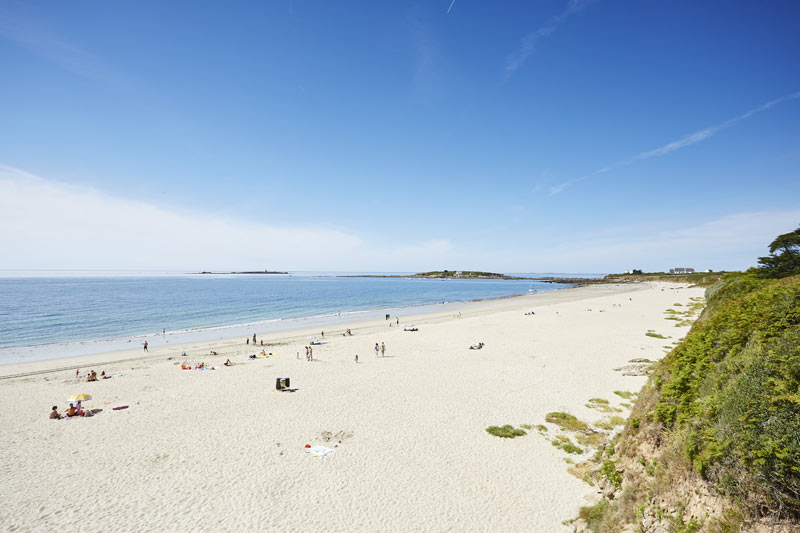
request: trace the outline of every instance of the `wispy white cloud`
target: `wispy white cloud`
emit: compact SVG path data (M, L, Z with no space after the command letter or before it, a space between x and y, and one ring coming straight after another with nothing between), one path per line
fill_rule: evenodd
M7 40L39 57L52 62L69 72L119 89L135 93L141 98L143 92L152 97L151 91L137 79L100 58L99 56L58 35L57 30L46 23L43 13L37 11L36 5L25 5L23 9L11 9L15 4L8 3L4 4L0 3L0 37Z
M441 47L435 33L431 31L421 19L413 19L410 24L411 40L416 56L416 60L410 88L415 96L427 104L432 105L439 102L446 97L445 82L446 78L445 74L446 70Z
M3 251L0 261L0 269L182 269L188 270L242 268L314 268L325 262L319 258L328 258L331 265L345 266L343 259L354 253L361 253L366 245L357 235L323 228L285 227L260 219L257 213L250 214L252 222L221 218L212 214L171 209L146 202L113 196L98 190L46 180L13 168L0 166L0 247Z
M614 163L580 177L565 181L550 188L550 196L558 194L577 183L618 168L626 166L638 161L666 155L670 153L701 142L713 136L719 132L757 114L767 110L779 104L800 98L800 90L793 93L777 98L721 123L700 130L687 135L660 147L640 153L634 156Z
M0 264L0 270L225 270L241 270L267 268L301 270L353 270L394 271L430 270L432 265L458 265L461 251L447 238L398 235L389 240L384 234L377 242L369 242L355 232L318 227L303 227L280 225L269 219L269 213L251 212L246 220L237 220L194 210L180 209L112 195L100 190L49 180L12 167L0 165Z
M522 38L519 50L507 58L505 69L506 78L510 76L519 68L523 65L526 60L534 51L537 43L542 39L548 37L571 16L581 11L592 0L569 0L566 8L560 13L549 20L548 23Z

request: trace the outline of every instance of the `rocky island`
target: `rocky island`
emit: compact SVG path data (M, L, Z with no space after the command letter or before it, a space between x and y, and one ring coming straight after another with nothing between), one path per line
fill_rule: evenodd
M204 271L197 273L202 275L209 274L218 274L216 275L225 274L284 274L282 275L288 274L288 272L278 271L262 270L264 271L244 271L222 272L218 272Z

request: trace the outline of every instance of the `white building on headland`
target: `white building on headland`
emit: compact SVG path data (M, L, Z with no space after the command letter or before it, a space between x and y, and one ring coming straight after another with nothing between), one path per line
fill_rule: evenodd
M673 268L668 272L671 274L688 274L693 273L696 271L692 268Z

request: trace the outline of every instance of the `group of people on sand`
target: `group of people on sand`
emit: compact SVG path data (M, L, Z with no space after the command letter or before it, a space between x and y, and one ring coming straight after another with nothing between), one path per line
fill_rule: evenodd
M313 348L310 346L305 346L306 358L307 361L313 361Z
M350 329L346 329L345 333L343 333L343 336L352 336L352 333Z
M470 350L479 350L483 348L484 347L484 343L483 342L479 342L470 346Z
M380 354L381 357L384 357L386 348L385 349L385 345L382 341L380 344L376 343L374 349L376 357Z
M72 403L70 403L64 415L60 414L57 409L57 406L52 406L52 410L49 417L51 419L55 419L70 418L78 416L82 417L86 417L91 416L91 412L83 409L80 401L78 401L77 406Z
M254 333L252 337L252 343L254 346L258 344L257 341L257 337L255 333ZM246 344L249 345L251 344L251 340L250 338L246 338ZM260 340L260 345L263 346L263 339Z
M100 376L92 369L86 376L86 382L92 382L108 378L105 373L105 370L101 372ZM80 379L80 370L76 368L76 379Z

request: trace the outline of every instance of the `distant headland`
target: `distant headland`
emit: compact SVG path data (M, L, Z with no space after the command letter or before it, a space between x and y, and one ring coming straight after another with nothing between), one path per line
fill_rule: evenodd
M223 272L218 272L204 271L197 273L202 275L207 274L217 274L215 275L224 274L284 274L288 274L288 272L276 271L264 270L262 271L245 271Z
M648 281L659 281L682 282L703 286L707 286L720 279L723 272L709 273L672 274L663 272L645 273L638 271L634 274L609 274L603 277L590 278L570 277L523 277L491 272L459 270L443 270L404 275L372 275L366 274L342 276L343 277L392 278L435 279L441 280L460 279L483 279L535 281L549 283L557 283L581 286L599 284L626 283Z
M391 275L387 274L383 275L372 275L366 274L342 276L348 277L387 278L398 278L431 279L443 280L458 279L482 279L505 280L515 280L536 281L554 283L565 283L575 285L582 285L604 283L612 283L608 280L603 278L566 278L544 277L523 277L491 272L460 270L444 270L440 271L434 271L405 275Z

